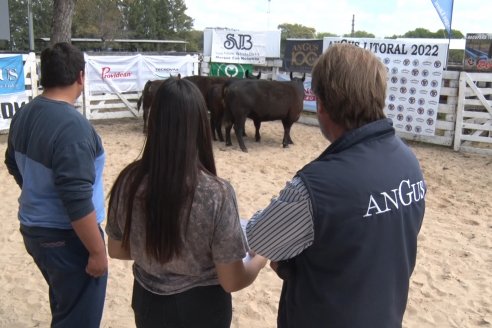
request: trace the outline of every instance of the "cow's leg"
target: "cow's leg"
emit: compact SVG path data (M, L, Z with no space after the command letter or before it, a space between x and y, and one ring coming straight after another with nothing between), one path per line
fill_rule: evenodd
M232 129L233 123L232 115L229 110L225 109L224 112L223 117L225 133L225 144L226 146L230 146L232 145L230 133L231 129Z
M254 120L255 130L255 141L258 142L262 139L261 138L259 131L260 131L261 124L261 121L259 120Z
M210 126L212 134L213 140L215 141L217 140L216 135L216 116L215 118L214 110L210 110ZM221 141L223 141L222 139Z
M231 138L230 134L233 124L232 122L228 121L225 124L225 142L226 146L232 146Z
M215 123L215 127L216 129L217 135L220 141L224 141L224 138L222 132L222 123L223 117L222 119L222 114L217 114Z
M283 141L282 143L284 148L288 147L289 144L293 144L293 142L290 136L290 130L293 123L287 120L282 120L282 122L284 129L284 134Z
M243 140L243 134L245 129L245 125L246 117L244 116L241 118L240 118L234 122L234 126L237 140L240 147L243 152L248 152Z

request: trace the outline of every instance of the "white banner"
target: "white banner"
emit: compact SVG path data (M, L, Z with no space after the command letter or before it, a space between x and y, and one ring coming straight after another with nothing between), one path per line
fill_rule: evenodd
M25 91L22 92L9 94L1 94L0 97L0 130L8 130L10 125L11 120L14 114L19 110L21 106L25 104L29 101L29 97L27 96Z
M86 55L86 85L89 85L91 94L96 93L118 93L134 91L141 91L148 80L166 79L170 76L176 76L180 73L182 77L192 75L194 58L190 55L182 56L144 56L139 54L134 56L90 56Z
M251 32L224 30L213 30L211 54L211 62L228 63L255 64L261 65L266 63L266 46L267 34L264 32Z
M346 42L372 51L384 63L388 70L387 93L385 112L386 116L392 119L395 130L412 134L433 136L435 132L441 85L443 68L446 62L447 54L447 43L419 43L418 38L414 42L391 40L393 39L337 38L323 38L323 50L335 43Z

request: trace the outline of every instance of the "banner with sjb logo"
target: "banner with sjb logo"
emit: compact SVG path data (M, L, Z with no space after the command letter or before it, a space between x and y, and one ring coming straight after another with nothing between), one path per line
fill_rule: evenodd
M249 72L250 77L253 72L253 65L249 64L238 64L216 63L210 63L210 76L218 76L229 77L242 78L246 78L246 72Z
M262 65L266 63L267 33L263 32L248 32L228 30L213 30L212 38L211 57L211 61L216 62L232 63L251 64Z

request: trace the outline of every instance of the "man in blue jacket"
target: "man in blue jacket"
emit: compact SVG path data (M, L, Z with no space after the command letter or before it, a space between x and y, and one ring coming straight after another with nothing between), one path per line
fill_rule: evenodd
M331 143L320 156L300 170L268 207L254 215L247 225L247 237L251 249L272 261L271 266L284 281L279 305L278 327L327 327L368 328L401 327L408 296L409 280L415 265L418 234L424 217L426 186L418 161L412 151L396 136L391 121L385 118L386 69L374 54L358 47L346 44L335 44L323 53L313 69L312 88L317 98L317 116L322 133Z
M83 89L85 60L81 51L67 43L59 43L41 52L41 84L44 89L43 93L24 106L14 115L10 127L5 162L9 172L21 188L18 217L20 221L20 228L27 252L31 255L49 286L49 297L52 316L51 327L99 327L103 309L106 289L108 264L103 234L100 225L105 216L102 174L105 156L101 140L92 126L73 106Z

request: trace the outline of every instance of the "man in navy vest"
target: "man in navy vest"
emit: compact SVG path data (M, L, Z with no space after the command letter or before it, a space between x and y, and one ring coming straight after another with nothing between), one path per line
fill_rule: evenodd
M401 327L408 296L409 280L415 265L418 235L424 215L426 187L419 163L411 149L396 136L392 123L384 114L386 86L386 68L371 51L347 44L334 44L321 55L313 69L312 88L317 98L317 115L321 131L330 144L318 157L299 171L267 208L255 214L248 223L246 230L251 249L271 260L271 266L284 281L279 306L278 327L378 327Z

